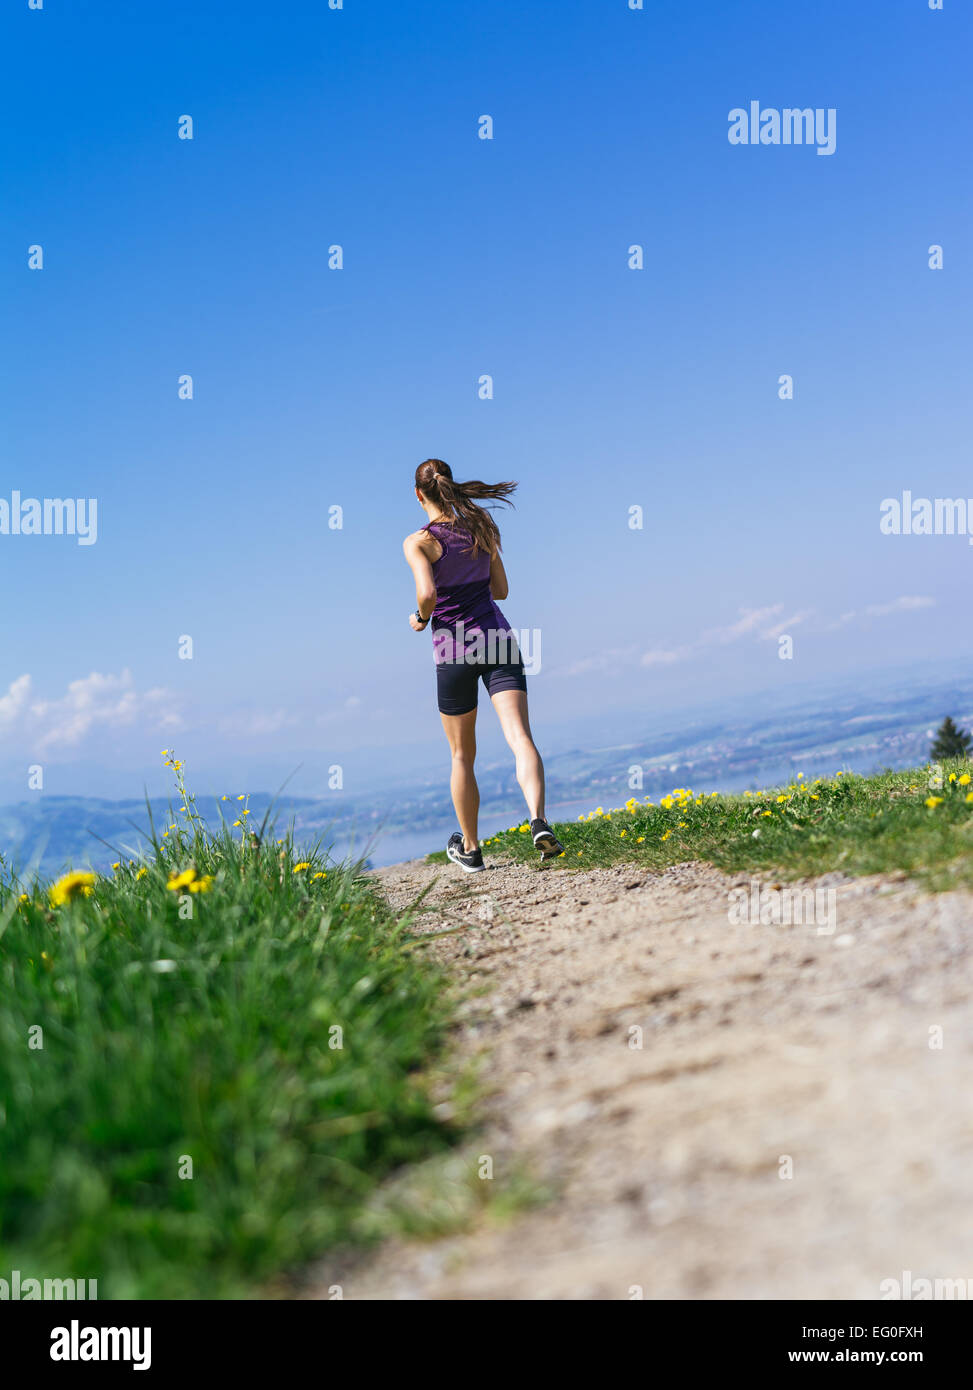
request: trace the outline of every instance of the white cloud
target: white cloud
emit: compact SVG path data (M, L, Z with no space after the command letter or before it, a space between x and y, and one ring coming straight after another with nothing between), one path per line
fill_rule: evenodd
M929 597L903 596L887 602L867 605L863 609L850 611L831 621L816 617L814 609L801 609L788 612L781 603L741 610L739 618L729 624L709 629L690 641L677 646L656 648L640 653L634 649L614 649L585 656L569 666L553 673L557 675L576 676L633 664L646 668L668 667L702 657L716 646L725 646L746 640L773 641L803 624L821 632L832 632L857 620L882 618L909 613L935 606L935 600Z
M31 678L29 674L24 674L13 681L9 687L6 695L0 697L0 723L5 729L17 721L27 706L31 688Z
M857 620L872 618L879 618L918 611L935 606L935 599L930 597L912 596L903 596L885 603L866 605L862 610L850 610L826 626L825 631L832 631L845 626Z
M813 610L799 611L793 613L786 618L766 628L761 636L768 639L775 639L783 634L791 632L794 628L813 616Z
M644 667L676 664L702 654L716 645L728 645L749 637L755 637L759 640L774 638L803 621L807 614L798 612L785 619L779 617L784 610L782 603L758 608L741 610L741 616L733 623L708 630L691 642L674 649L651 650L641 655L640 664Z
M767 607L741 611L741 617L734 623L726 627L713 629L705 634L693 645L692 650L716 641L721 644L733 642L753 632L766 624L768 620L775 617L782 611L783 605L778 604Z
M683 659L693 650L687 646L673 650L658 649L645 652L640 659L640 664L644 667L648 667L660 665L672 665Z
M929 597L903 596L889 603L876 605L869 605L863 611L866 616L885 616L902 612L910 612L935 606L935 600Z
M70 682L64 695L53 699L31 698L33 685L30 675L25 673L11 683L6 694L0 697L0 723L5 733L14 734L36 755L59 749L77 747L91 732L101 728L112 730L141 723L153 731L172 731L181 727L181 721L173 706L173 698L165 689L155 688L142 694L137 691L130 671L125 669L119 675L94 673Z
M217 726L219 733L234 736L257 736L274 734L285 728L295 726L299 721L297 716L281 708L271 711L252 710L221 716Z
M630 664L637 656L637 648L631 647L610 649L581 658L570 665L555 671L556 675L574 676L612 670Z

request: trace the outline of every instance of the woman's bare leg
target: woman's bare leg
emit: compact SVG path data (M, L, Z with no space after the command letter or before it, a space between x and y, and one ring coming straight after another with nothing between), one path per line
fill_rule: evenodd
M543 763L534 743L529 726L527 696L523 690L504 690L496 693L491 697L505 737L515 756L517 779L526 800L529 820L543 818L545 813L545 787Z
M464 850L468 852L478 847L478 828L479 792L474 772L474 764L476 751L475 730L477 709L462 715L440 714L452 755L450 786L453 803L464 838Z

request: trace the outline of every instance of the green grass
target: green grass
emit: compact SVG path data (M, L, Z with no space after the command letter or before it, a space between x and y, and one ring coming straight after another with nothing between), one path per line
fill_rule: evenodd
M42 885L27 890L8 876L0 891L0 1265L32 1277L97 1278L103 1297L217 1297L252 1292L261 1281L363 1231L361 1219L381 1180L402 1165L444 1152L455 1136L436 1116L424 1077L440 1051L448 1021L442 978L421 951L409 950L409 919L396 920L371 882L352 867L336 868L317 850L299 856L290 838L252 838L242 803L229 802L243 823L207 833L177 772L184 808L157 835L146 864L127 863L55 906ZM169 879L190 869L200 890L171 889Z
M973 885L973 783L958 780L973 774L973 763L954 760L937 767L885 773L867 778L846 774L808 784L802 778L783 788L741 796L705 795L682 788L657 804L634 798L619 808L599 808L577 821L556 826L566 854L546 867L556 870L597 867L630 860L656 872L676 863L699 859L729 872L772 872L782 877L801 878L836 870L852 876L902 871L931 891ZM509 829L484 842L486 855L501 850L520 860L538 861L525 825ZM942 788L930 785L937 773L942 774ZM925 804L931 796L942 799L935 807ZM434 853L428 859L437 862L446 856Z

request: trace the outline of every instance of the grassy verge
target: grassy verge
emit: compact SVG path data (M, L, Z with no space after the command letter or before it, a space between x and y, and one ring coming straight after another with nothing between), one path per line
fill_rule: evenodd
M282 1268L360 1234L360 1219L380 1180L399 1166L444 1151L453 1137L437 1118L421 1076L441 1045L448 1019L441 978L422 952L407 950L408 920L395 920L373 885L352 867L336 868L317 850L299 855L290 839L252 833L243 801L230 800L237 822L206 831L174 761L182 807L154 838L154 852L143 862L118 863L110 879L74 873L50 889L4 880L0 897L0 1267L32 1277L98 1278L98 1297L194 1297L239 1295Z
M634 861L654 871L688 860L703 860L727 871L771 872L796 879L838 870L851 876L902 871L931 891L973 885L973 764L960 761L866 778L840 773L834 778L807 783L801 778L785 788L738 796L703 794L681 787L654 805L647 799L632 799L615 809L598 808L575 822L557 826L566 853L549 867L563 870ZM486 852L504 851L519 859L536 860L526 824L502 832L485 842Z

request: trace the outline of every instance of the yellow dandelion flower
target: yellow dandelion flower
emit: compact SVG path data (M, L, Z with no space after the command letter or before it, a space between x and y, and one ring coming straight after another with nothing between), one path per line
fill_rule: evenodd
M147 869L143 866L138 869L135 876L136 880L138 880L147 875Z
M119 861L112 864L111 869L116 870L120 869L121 865L120 861Z
M207 875L193 881L188 885L192 893L207 892L211 890L213 882L213 876Z
M636 843L640 844L644 842L645 836L641 836L637 838Z
M625 838L627 834L627 831L623 829L620 833L620 838Z
M242 821L238 819L233 822L231 828L238 827L242 825Z
M326 879L328 875L326 871L319 871L314 873L312 877L315 879Z
M292 872L297 873L305 870L310 867L310 861L303 861L294 865Z
M65 875L54 884L49 891L49 897L52 906L61 906L81 896L91 896L97 877L93 872L73 871Z
M169 891L177 891L192 884L197 876L195 868L191 867L178 874L170 876L166 886Z
M943 802L943 798L939 797L931 796L926 798L924 803L926 807L933 809Z
M963 786L969 785L971 780L971 775L964 772L958 779L958 785Z

